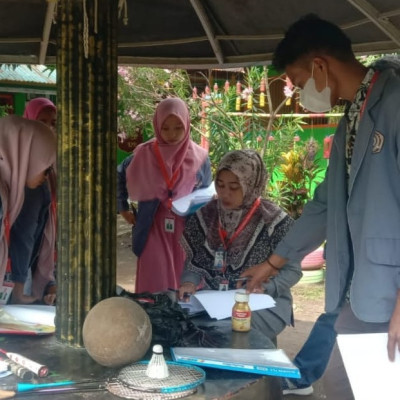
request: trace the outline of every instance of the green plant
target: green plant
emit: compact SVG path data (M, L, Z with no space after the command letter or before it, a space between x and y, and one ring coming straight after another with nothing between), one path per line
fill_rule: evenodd
M0 118L5 116L8 115L8 111L12 109L11 108L9 105L3 105L5 106L0 106Z
M317 177L321 169L315 160L310 160L312 141L300 147L296 141L302 131L302 118L284 118L279 116L280 109L294 93L289 87L285 87L283 100L275 105L271 95L271 86L285 79L282 75L267 79L268 72L266 67L252 67L245 70L239 94L236 85L227 85L222 89L215 87L209 82L203 93L196 95L196 90L190 86L188 75L183 70L172 71L159 69L119 67L119 75L118 124L120 132L132 137L138 129L148 131L146 137L152 136L152 120L157 103L166 96L179 96L187 102L191 115L192 137L195 142L204 144L208 142L210 159L214 170L223 156L229 151L237 149L253 149L259 152L264 161L271 179L271 185L267 190L267 194L284 209L295 218L299 216L305 203L311 196L313 185L318 182ZM268 114L260 105L260 93L264 93ZM289 165L297 173L291 175Z
M296 220L301 215L305 203L312 197L315 186L320 183L319 177L322 171L322 169L315 157L317 146L315 139L311 138L302 146L294 145L292 149L286 152L281 155L282 162L274 180L270 184L269 194L272 199L283 208Z

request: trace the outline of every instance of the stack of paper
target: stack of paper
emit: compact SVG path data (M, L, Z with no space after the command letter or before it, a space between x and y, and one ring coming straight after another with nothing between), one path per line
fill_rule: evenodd
M214 183L213 181L210 186L205 188L199 189L179 199L173 201L172 205L172 209L177 215L184 216L191 214L195 212L200 208L211 200L216 193Z
M400 352L396 348L396 357L394 362L390 362L388 358L387 349L388 333L370 333L366 334L344 334L338 335L337 340L346 371L350 382L355 400L375 400L379 399L390 400L396 400L400 399L400 387L395 383L399 381L400 373Z
M0 307L0 334L38 335L50 334L55 332L55 312L56 308L54 306L36 305L6 305Z
M235 302L234 297L237 290L220 291L214 290L203 290L197 292L191 296L189 302L179 302L182 308L188 308L189 314L193 314L203 310L206 310L210 317L218 320L231 317L232 313L232 309ZM270 296L266 294L257 294L253 293L249 295L249 308L253 311L274 307L275 303L274 299Z
M206 367L225 369L267 375L295 378L300 378L300 373L298 369L290 360L282 349L243 349L221 348L206 348L184 347L172 347L171 351L174 361Z

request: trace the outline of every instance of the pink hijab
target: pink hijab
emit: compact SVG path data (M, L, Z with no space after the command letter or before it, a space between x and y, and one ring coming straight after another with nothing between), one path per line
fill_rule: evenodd
M33 278L32 295L40 297L46 285L49 281L54 280L54 259L56 235L56 220L55 201L56 179L54 166L53 171L48 178L51 193L52 203L49 212L49 216L44 231L42 244L40 249L36 272ZM40 97L31 100L27 103L23 116L28 119L37 120L41 112L45 109L50 109L55 112L57 112L56 107L52 101L44 97Z
M40 113L43 109L48 108L49 108L55 112L56 112L56 107L52 101L46 98L37 98L30 100L26 106L23 116L25 118L32 120L37 120Z
M47 126L40 122L28 120L14 115L11 115L0 119L0 190L3 212L2 224L0 234L0 282L3 282L8 255L8 247L4 233L4 217L8 215L10 225L11 227L18 215L23 204L26 181L35 177L55 163L56 159L56 138L54 134Z
M173 189L173 200L186 195L193 191L196 183L196 175L201 166L207 158L208 153L190 139L190 119L188 107L185 102L178 98L169 98L160 102L157 108L153 119L153 123L155 134L155 138L138 146L134 151L134 157L127 169L127 185L129 196L131 200L142 201L158 199L162 201L166 201L168 197L168 192L166 183L160 170L158 162L154 153L153 145L154 141L158 142L160 152L170 178L179 166L180 173ZM161 138L161 128L163 123L169 115L174 115L180 119L184 126L185 134L183 140L177 144L168 144Z

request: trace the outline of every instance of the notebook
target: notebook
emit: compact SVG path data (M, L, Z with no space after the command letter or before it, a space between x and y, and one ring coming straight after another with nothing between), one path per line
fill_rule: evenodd
M0 334L29 335L45 335L55 333L55 321L54 323L56 307L43 305L5 305L0 307Z
M293 378L300 378L300 371L291 361L282 349L244 349L222 348L171 347L171 354L175 361L205 367L238 371L257 374Z

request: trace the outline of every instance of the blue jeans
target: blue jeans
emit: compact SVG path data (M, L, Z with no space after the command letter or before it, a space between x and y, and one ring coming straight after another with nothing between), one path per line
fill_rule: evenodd
M302 377L298 379L290 379L293 384L300 388L309 386L323 375L329 360L333 348L335 344L336 336L337 335L334 327L338 314L336 313L323 313L317 319L305 343L296 356L293 362L299 369Z

